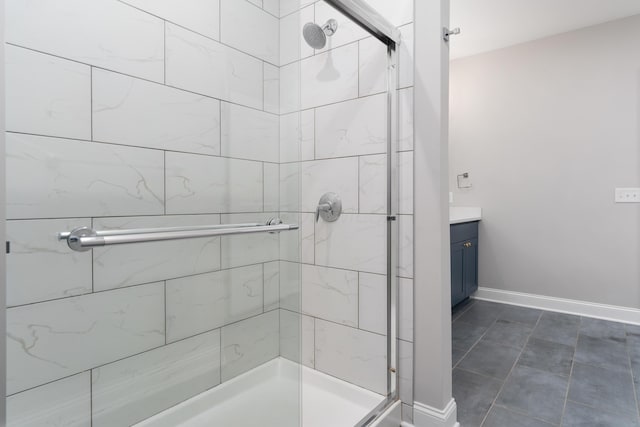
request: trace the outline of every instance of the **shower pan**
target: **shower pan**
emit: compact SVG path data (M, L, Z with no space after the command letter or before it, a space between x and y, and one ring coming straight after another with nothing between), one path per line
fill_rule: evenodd
M130 0L42 2L38 0L8 0L6 9L7 139L7 426L26 426L46 424L104 427L212 426L353 427L375 425L389 408L398 406L398 136L397 89L399 31L363 0L325 0L286 12L265 1L217 0L192 6ZM379 43L385 56L371 59L381 66L370 91L363 94L357 77L367 58L359 54L360 42ZM295 19L295 40L280 37ZM360 138L342 137L344 128ZM307 17L331 16L316 23Z

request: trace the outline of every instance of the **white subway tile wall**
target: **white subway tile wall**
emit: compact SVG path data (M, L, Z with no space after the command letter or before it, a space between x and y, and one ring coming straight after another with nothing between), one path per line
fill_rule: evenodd
M13 246L8 259L8 425L37 425L46 413L69 425L130 425L281 355L384 395L386 391L386 48L322 0L95 0L62 0L54 5L38 0L10 0L7 4L7 173L11 184L7 191L8 234ZM400 195L400 393L404 403L412 404L413 212L413 1L366 0L402 29L403 37L399 63ZM301 225L297 232L118 246L77 254L58 241L55 233L81 226L110 229L263 222L275 216ZM313 21L323 24L329 17L339 20L339 30L323 50L314 51L300 37L303 24ZM315 222L314 210L322 193L335 190L343 199L345 213L337 223Z

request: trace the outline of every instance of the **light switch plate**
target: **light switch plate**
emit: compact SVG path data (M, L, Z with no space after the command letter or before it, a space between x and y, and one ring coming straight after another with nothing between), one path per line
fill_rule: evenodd
M615 188L615 203L640 203L640 188Z

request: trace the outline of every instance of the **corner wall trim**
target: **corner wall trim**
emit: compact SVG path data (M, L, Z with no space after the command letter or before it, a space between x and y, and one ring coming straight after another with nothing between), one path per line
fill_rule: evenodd
M457 421L457 407L454 399L452 398L444 409L438 409L418 402L414 402L414 427L460 427L460 425Z
M595 303L591 302L567 299L531 294L516 292L484 287L480 287L476 293L472 298L480 300L511 304L520 306L589 317L618 322L640 325L640 310L632 308Z

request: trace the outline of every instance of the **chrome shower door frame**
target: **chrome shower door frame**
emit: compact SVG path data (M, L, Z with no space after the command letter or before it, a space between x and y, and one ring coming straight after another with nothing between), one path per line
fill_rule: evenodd
M365 427L370 425L399 400L398 353L398 321L399 311L398 302L399 210L399 178L398 167L399 163L398 118L398 49L400 45L400 31L362 0L324 0L329 4L344 14L387 46L388 63L387 68L387 144L387 255L387 397L354 427Z

